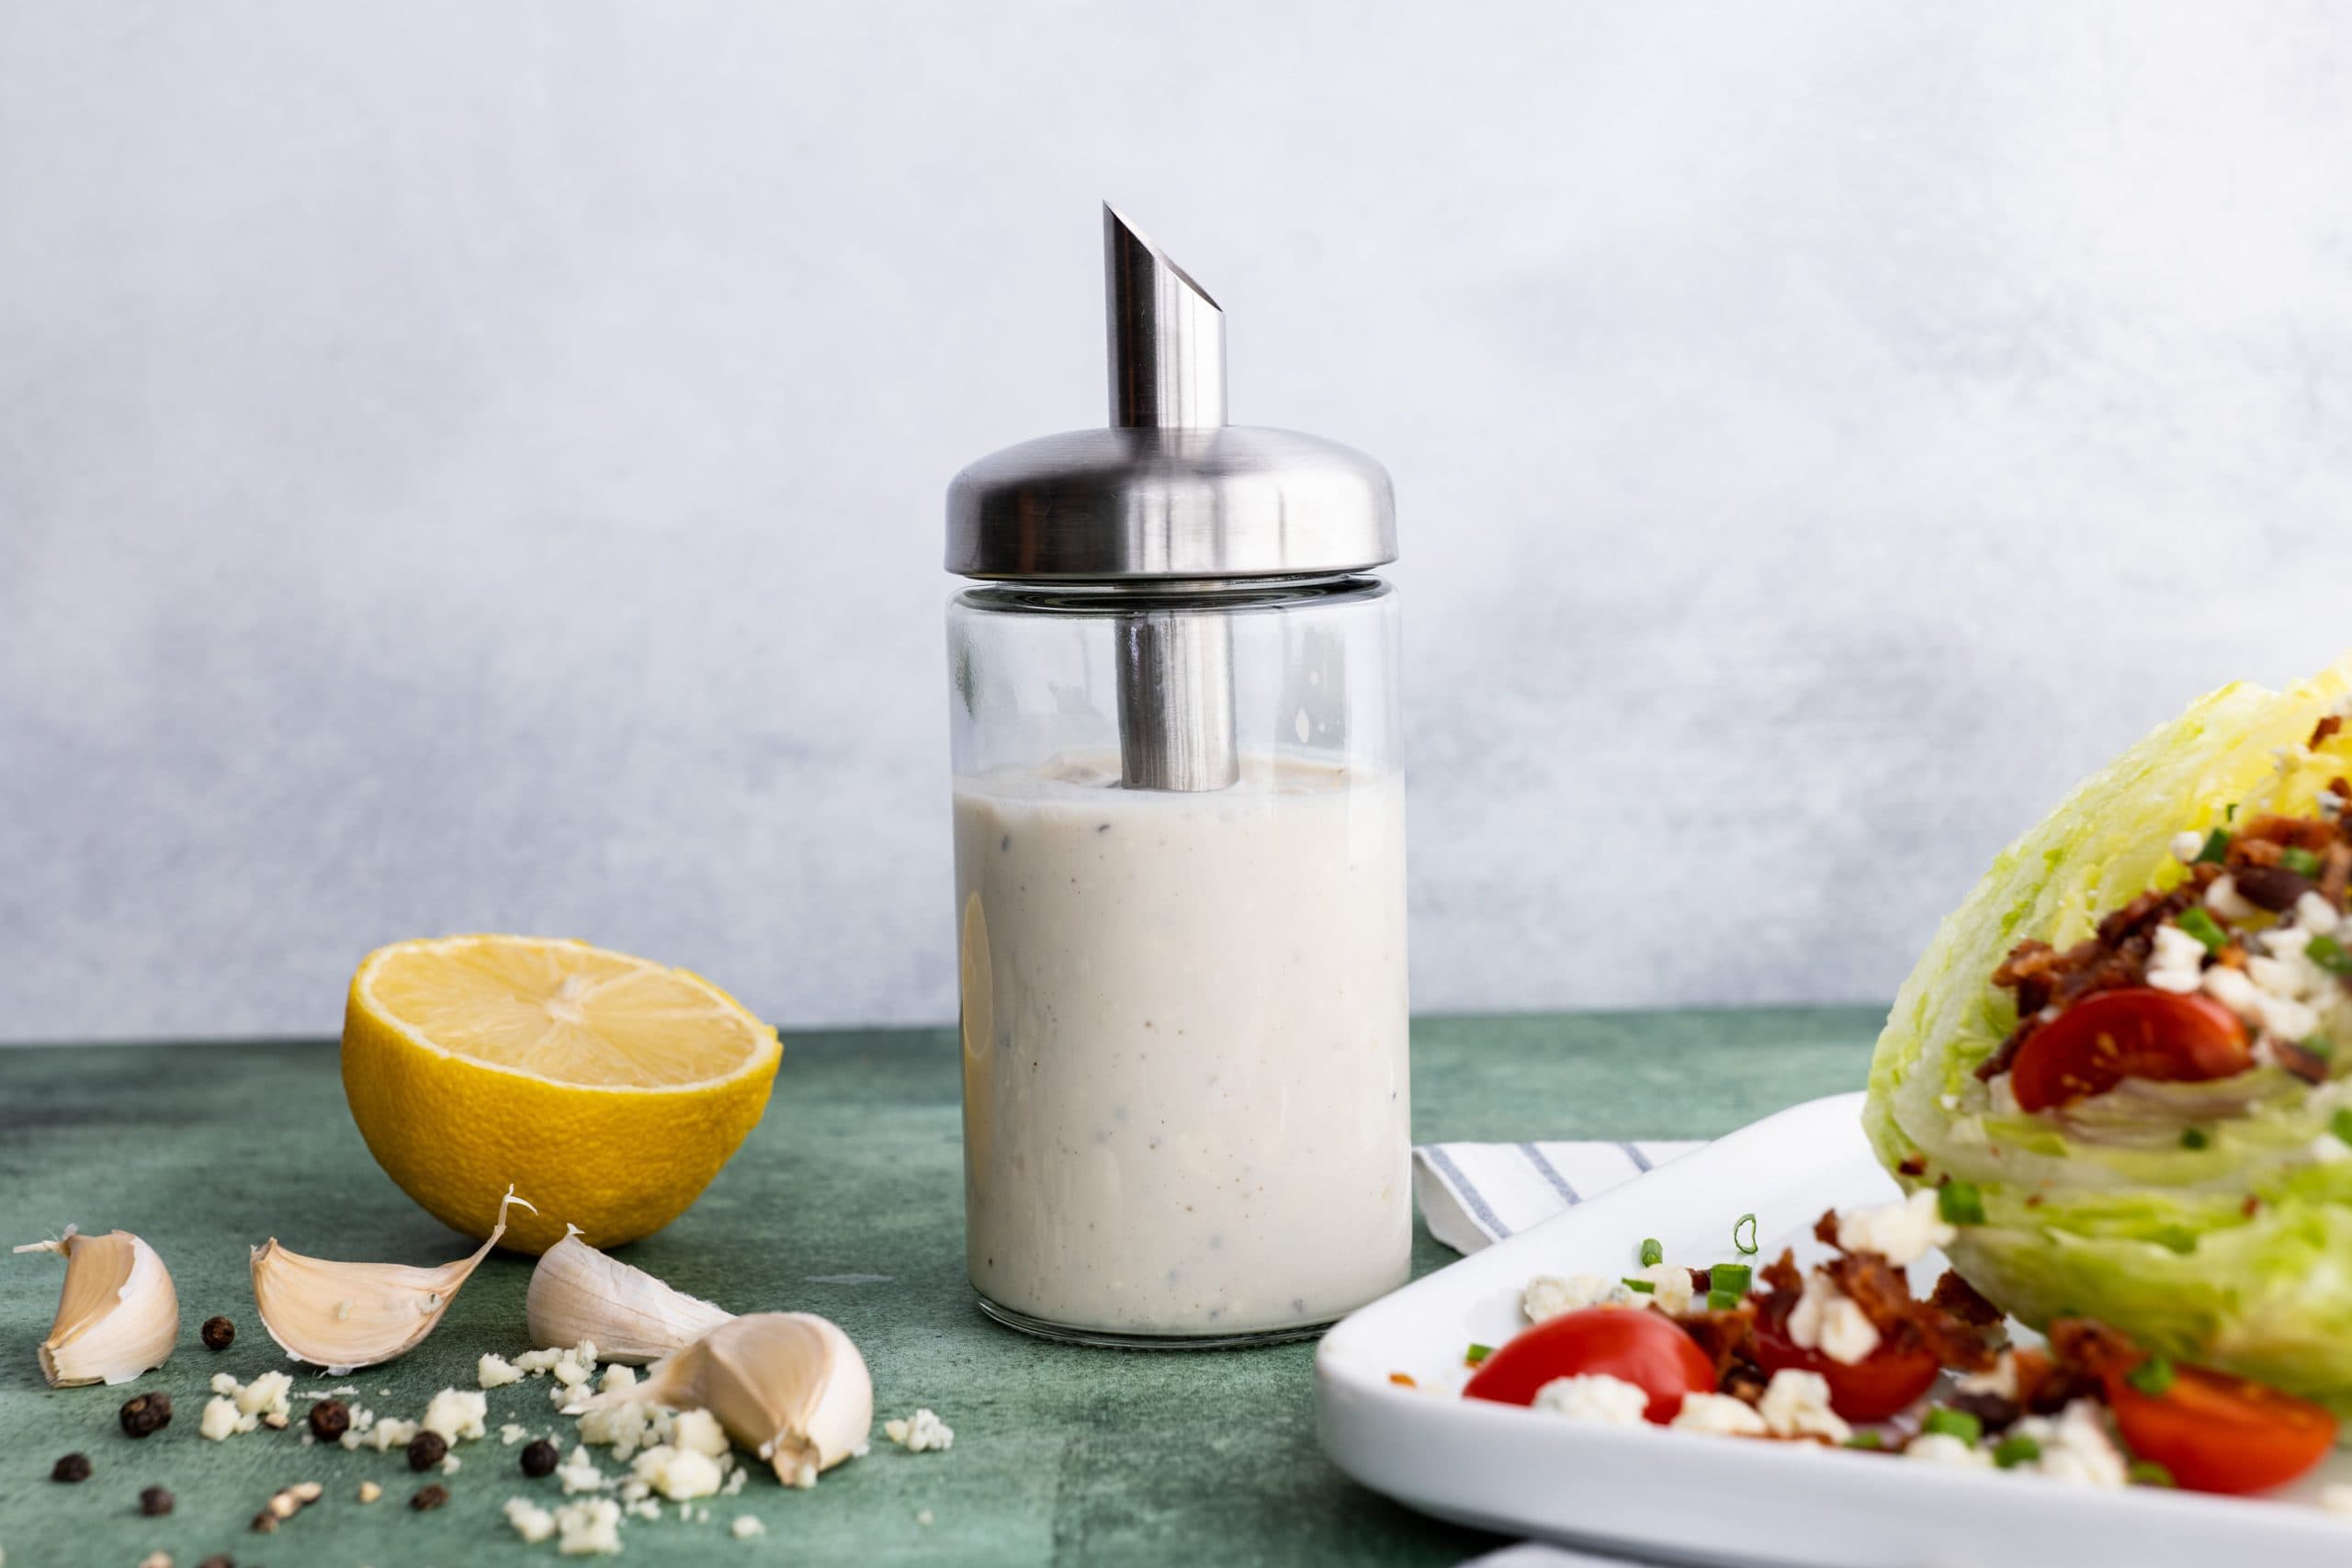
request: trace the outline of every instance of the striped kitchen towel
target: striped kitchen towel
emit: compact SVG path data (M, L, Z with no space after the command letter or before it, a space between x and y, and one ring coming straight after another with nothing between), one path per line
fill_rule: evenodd
M1414 1151L1414 1195L1434 1238L1465 1255L1503 1239L1702 1145L1696 1141L1449 1143L1417 1145Z

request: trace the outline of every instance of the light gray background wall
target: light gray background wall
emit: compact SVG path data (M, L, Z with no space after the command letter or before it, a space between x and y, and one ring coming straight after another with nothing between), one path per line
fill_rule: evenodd
M572 933L701 968L787 1024L951 1016L940 492L962 462L1016 438L1100 420L1098 197L1134 211L1229 308L1236 418L1315 428L1381 455L1398 481L1410 644L1415 998L1430 1010L1883 998L1988 856L2083 773L2203 688L2236 675L2288 679L2352 641L2352 9L2312 5L862 5L464 4L379 6L153 3L0 8L0 1038L332 1030L354 960L387 938L484 927Z

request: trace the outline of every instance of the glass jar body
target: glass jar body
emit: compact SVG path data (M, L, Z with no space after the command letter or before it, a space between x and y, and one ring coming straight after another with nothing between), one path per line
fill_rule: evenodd
M1159 599L974 589L950 605L968 1266L973 1284L992 1314L1031 1331L1110 1343L1223 1342L1306 1334L1406 1280L1410 1239L1403 785L1397 717L1397 608L1385 583L1353 580ZM1229 649L1235 784L1193 792L1123 786L1119 640L1137 615L1216 617L1215 647Z

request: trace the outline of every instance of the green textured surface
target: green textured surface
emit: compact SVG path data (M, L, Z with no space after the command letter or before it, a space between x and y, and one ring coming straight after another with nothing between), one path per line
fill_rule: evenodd
M1313 1437L1310 1345L1221 1353L1120 1353L1047 1345L989 1325L973 1307L962 1275L957 1057L950 1031L794 1034L767 1119L690 1213L623 1256L682 1288L737 1310L809 1309L841 1322L873 1366L878 1417L930 1404L957 1430L952 1451L910 1456L886 1441L801 1495L758 1477L739 1499L712 1499L710 1524L631 1522L625 1562L1452 1563L1494 1544L1488 1538L1421 1517L1346 1481L1322 1457ZM398 1456L301 1447L293 1430L203 1441L195 1425L213 1371L250 1378L285 1363L253 1317L245 1247L270 1235L312 1254L433 1264L470 1249L413 1205L376 1169L345 1112L330 1043L0 1049L0 1241L35 1240L68 1224L141 1234L173 1269L184 1311L181 1347L167 1366L121 1389L46 1389L32 1352L54 1309L61 1261L0 1254L0 1543L9 1568L130 1567L159 1548L186 1568L225 1550L241 1564L392 1568L554 1560L553 1543L528 1549L497 1517L502 1500L524 1492L549 1504L557 1486L524 1480L493 1434L503 1419L556 1432L542 1378L491 1393L492 1438L464 1446L448 1507L421 1516L403 1506L415 1484ZM1879 1014L1844 1010L1418 1020L1413 1039L1417 1137L1457 1139L1714 1135L1798 1100L1860 1086ZM471 1386L478 1354L526 1349L522 1304L529 1260L498 1255L463 1290L436 1334L404 1359L350 1378L378 1412L413 1417L440 1386ZM269 1538L246 1528L271 1491L304 1478L323 1483L326 1498ZM123 1438L114 1417L120 1400L150 1387L172 1393L175 1424L142 1442ZM216 1311L238 1321L238 1344L218 1356L201 1348L195 1326ZM178 1495L177 1512L154 1521L136 1515L138 1491L157 1483ZM96 1472L78 1487L47 1480L54 1458L78 1449ZM770 1533L744 1543L724 1530L737 1512L759 1515ZM1420 1235L1417 1271L1452 1257ZM364 1477L387 1487L375 1506L355 1501Z

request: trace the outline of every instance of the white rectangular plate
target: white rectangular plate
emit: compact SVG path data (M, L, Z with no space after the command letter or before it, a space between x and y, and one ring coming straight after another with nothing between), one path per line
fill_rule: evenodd
M1964 1471L1819 1447L1588 1424L1514 1406L1458 1398L1466 1344L1501 1344L1523 1325L1520 1292L1537 1274L1631 1274L1641 1238L1659 1237L1669 1260L1702 1267L1733 1258L1731 1226L1743 1212L1759 1215L1760 1262L1790 1247L1818 1251L1809 1231L1823 1210L1890 1201L1897 1190L1871 1155L1860 1127L1860 1093L1809 1102L1767 1119L1402 1289L1347 1317L1323 1338L1317 1359L1317 1426L1324 1449L1355 1480L1426 1512L1477 1527L1671 1562L1846 1568L1951 1568L1951 1564L2130 1563L2135 1568L2213 1568L2217 1562L2352 1561L2352 1521L2309 1505L2323 1482L2352 1480L2352 1459L2341 1451L2279 1499L2231 1499L2143 1488L2097 1491L2030 1474ZM1921 1266L1924 1280L1942 1268L1938 1258Z

